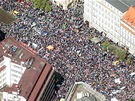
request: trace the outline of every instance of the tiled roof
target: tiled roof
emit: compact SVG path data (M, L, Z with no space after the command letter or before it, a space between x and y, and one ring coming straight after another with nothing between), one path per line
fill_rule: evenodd
M135 6L131 6L129 9L122 18L122 20L130 26L134 28L135 28Z
M10 60L14 60L13 62L20 64L20 62L24 62L25 65L23 66L26 66L26 71L25 69L24 73L17 86L20 91L19 95L24 97L24 98L28 100L30 98L28 97L35 98L38 93L39 89L41 89L41 86L44 81L45 80L48 73L51 69L52 69L50 64L43 59L39 57L35 51L31 49L25 44L21 42L18 42L14 39L10 37L7 37L2 43L3 47L2 45L3 48L4 46L3 55L8 57L12 59ZM12 89L12 91L16 91L16 89L13 85L12 87L8 87L3 90L10 93ZM31 64L29 68L28 69L27 64ZM28 61L31 61L31 63L28 63ZM13 50L12 48L13 46ZM32 56L32 60L31 58Z

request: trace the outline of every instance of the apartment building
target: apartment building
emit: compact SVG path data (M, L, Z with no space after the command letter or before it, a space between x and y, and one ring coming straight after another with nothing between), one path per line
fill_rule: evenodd
M21 42L17 42L14 38L8 37L0 43L0 88L2 88L3 89L2 94L3 94L2 99L2 101L49 101L51 100L55 90L55 72L54 70L48 62L38 56L36 52L31 48L28 47L25 43Z
M125 18L125 16L134 14L129 14L129 12L131 13L131 9L133 13L134 8L135 7L131 6L135 4L135 1L133 0L84 0L84 21L88 21L89 22L89 26L92 27L96 28L98 31L103 32L106 36L107 37L116 43L117 43L121 46L123 46L127 48L131 54L135 55L135 48L133 47L135 43L134 40L135 38L133 33L131 33L131 30L134 32L134 31L133 27L129 24L128 23L130 22L124 20ZM133 19L133 16L129 18ZM123 27L126 26L128 27ZM129 28L130 30L128 30Z

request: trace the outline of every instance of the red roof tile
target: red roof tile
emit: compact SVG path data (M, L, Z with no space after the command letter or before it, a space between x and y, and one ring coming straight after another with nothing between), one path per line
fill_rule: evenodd
M135 6L131 6L129 9L122 18L122 20L128 24L130 26L134 28L135 26Z

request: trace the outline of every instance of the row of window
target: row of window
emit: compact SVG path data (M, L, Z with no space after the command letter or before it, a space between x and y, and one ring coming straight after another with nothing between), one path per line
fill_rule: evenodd
M6 82L6 77L5 77L1 79L0 80L0 84L2 84Z
M116 23L117 22L119 21L119 17L117 17L117 15L109 10L103 7L105 10L105 11L101 9L99 9L95 6L93 6L93 10L92 10L94 14L95 12L97 16L98 15L106 19L108 19L108 21L110 21L114 22L114 19Z
M13 65L13 68L19 69L21 71L24 69L22 67L17 65Z
M127 31L125 32L126 31L122 31L121 35L122 33L121 37L122 37L129 41L133 44L135 45L135 36Z
M123 38L121 38L121 42L125 44L124 45L133 49L135 48L133 44L129 41Z
M16 79L11 79L11 83L13 84L13 83L17 84L18 82L18 80Z
M112 31L113 33L111 34L119 32L119 28L117 26L113 26L113 25L106 21L103 20L105 19L100 20L102 19L97 19L94 15L93 20L93 22L97 24L99 26L105 29L109 32Z
M23 73L17 70L11 69L11 73L12 72L19 74L21 74Z
M11 77L14 78L21 78L21 76L16 74L12 74L11 72Z

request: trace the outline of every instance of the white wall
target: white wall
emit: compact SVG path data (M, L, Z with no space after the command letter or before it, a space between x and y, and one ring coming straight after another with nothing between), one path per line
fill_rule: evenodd
M121 27L121 31L120 35L121 35L120 41L120 45L121 43L122 45L127 47L128 49L129 47L129 52L134 55L135 55L135 35L134 35L127 30L125 28ZM122 21L121 20L121 24L122 24L126 27L131 31L134 33L135 33L135 30L133 29L125 23Z
M27 100L23 97L15 94L10 94L6 92L3 92L3 96L2 101L10 101L8 100L15 101L25 101Z
M4 58L5 64L4 64L6 67L6 81L7 85L11 86L11 70L10 72L11 68L10 65L11 67L11 59L7 57L4 56Z
M18 83L20 80L26 68L27 67L24 67L21 65L16 64L12 62L11 63L11 59L7 57L4 56L4 61L5 62L1 63L1 66L5 65L6 66L5 71L4 69L1 73L0 71L0 77L1 77L2 74L2 78L0 78L0 85L0 89L3 85L4 84L5 86L5 83L10 86L12 86L13 82L14 84L18 84Z
M14 64L16 63L11 63L11 85L14 84L18 84L26 68L21 66L22 65Z
M84 21L88 20L90 24L90 28L91 26L95 28L99 31L102 32L102 31L106 33L108 38L117 43L118 41L119 43L119 38L117 37L120 37L120 20L122 16L122 12L121 12L115 8L107 2L104 0L84 0Z

